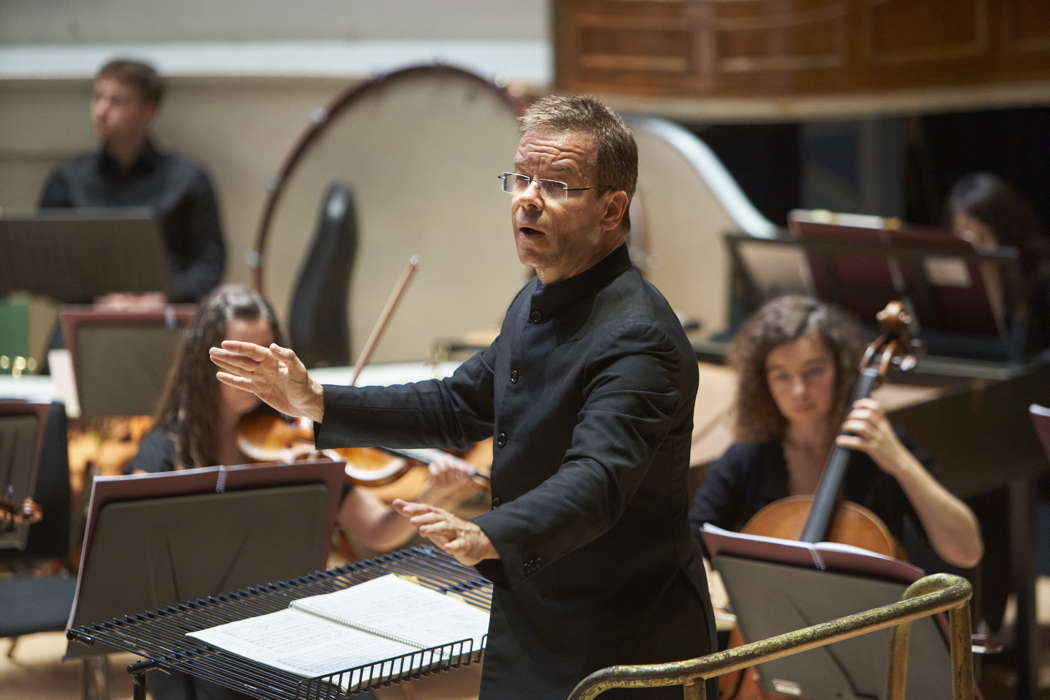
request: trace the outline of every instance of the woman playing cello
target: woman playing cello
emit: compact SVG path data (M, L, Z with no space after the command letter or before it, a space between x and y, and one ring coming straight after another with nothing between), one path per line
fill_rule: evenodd
M857 375L856 366L863 348L860 326L836 309L806 296L785 296L767 303L745 324L735 338L730 359L738 374L734 443L708 471L690 512L691 525L697 533L704 522L738 531L762 507L785 496L814 493L829 455L836 445L855 450L843 487L844 497L873 511L903 546L912 561L922 566L938 566L928 553L929 548L946 563L963 569L975 566L982 557L982 541L976 520L969 508L937 482L928 467L895 432L878 401L867 397L849 405Z

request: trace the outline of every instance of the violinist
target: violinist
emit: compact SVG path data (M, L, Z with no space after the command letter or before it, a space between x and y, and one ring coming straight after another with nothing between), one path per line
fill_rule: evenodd
M737 531L762 507L785 496L813 494L835 444L855 451L844 481L844 497L871 510L883 521L914 562L922 566L940 566L929 554L929 547L942 561L959 568L973 568L982 558L982 539L972 510L938 483L928 466L894 430L878 400L867 397L849 405L863 348L860 326L837 309L806 296L784 296L765 304L745 323L734 340L729 359L738 374L734 443L709 469L690 511L690 524L696 534L705 522Z
M220 287L203 301L187 332L161 400L153 430L144 437L138 453L129 464L128 471L138 473L166 471L219 464L238 464L252 461L238 446L238 426L243 416L255 411L270 411L253 396L216 381L207 349L227 337L267 345L272 342L281 342L281 333L271 306L259 292L246 286L230 284ZM411 525L366 488L350 488L340 505L339 524L372 550L389 550L408 540L416 531ZM451 505L449 500L469 478L470 466L450 456L436 458L429 466L429 474L420 498L436 505Z

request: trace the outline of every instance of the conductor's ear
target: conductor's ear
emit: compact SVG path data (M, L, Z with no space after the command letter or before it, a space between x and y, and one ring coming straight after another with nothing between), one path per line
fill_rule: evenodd
M613 230L620 226L623 219L626 214L629 203L629 199L626 192L622 190L615 190L607 194L605 208L603 213L602 222L602 230Z

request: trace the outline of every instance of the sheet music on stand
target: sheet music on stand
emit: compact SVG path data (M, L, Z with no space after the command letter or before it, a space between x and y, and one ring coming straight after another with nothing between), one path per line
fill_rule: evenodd
M239 657L185 635L190 632L286 609L290 600L337 591L391 573L411 578L428 588L453 595L486 612L491 604L492 584L473 569L460 564L447 554L428 546L417 546L325 571L178 604L166 608L118 617L101 623L73 628L68 633L69 638L87 644L101 643L147 657L145 661L128 668L138 677L152 669L179 671L260 698L301 698L336 700L422 676L468 665L480 661L485 641L476 649L471 639L450 639L447 643L395 657L382 659L315 678L306 678ZM136 683L136 697L140 697L141 684Z

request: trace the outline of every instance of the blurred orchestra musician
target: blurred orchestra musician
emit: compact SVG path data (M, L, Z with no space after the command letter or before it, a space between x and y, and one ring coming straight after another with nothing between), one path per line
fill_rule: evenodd
M633 136L616 113L595 99L554 95L535 102L524 115L513 170L498 176L510 201L512 230L519 260L537 272L509 306L499 338L465 362L450 378L389 387L346 387L316 384L290 348L228 341L211 350L222 381L251 392L287 414L307 416L319 423L321 444L432 444L456 448L495 434L491 511L467 521L438 508L395 500L395 505L430 541L495 582L480 697L500 700L565 697L586 674L612 664L664 662L698 656L714 648L714 625L699 549L687 529L687 477L690 433L697 381L696 357L671 307L630 262L625 243L630 225L626 216L637 178L637 149ZM611 691L609 697L680 698L683 690L672 687Z
M994 174L976 172L965 175L954 184L945 207L944 222L956 237L969 241L977 250L993 250L1001 246L1016 248L1019 255L1021 276L1022 320L1025 324L1026 353L1035 354L1050 348L1050 234L1027 201L1004 179ZM999 633L1006 609L1009 580L1009 543L1005 529L992 527L985 533L990 559L982 569L981 583L977 591L982 620L990 632ZM999 522L1002 514L1008 510L1008 496L1003 488L971 497L969 502L981 522ZM992 278L987 286L993 294L1002 294L1003 280L998 279L998 269L983 269L984 276ZM1043 500L1050 499L1050 478L1044 477L1039 480L1039 490Z
M154 428L143 439L138 452L126 468L129 473L146 473L223 464L239 464L252 461L239 449L238 427L242 417L256 410L270 411L255 396L222 384L215 377L207 350L225 338L266 345L283 342L279 326L269 302L257 291L244 285L222 285L203 300L179 350L158 409ZM384 551L401 545L415 534L415 528L367 488L350 487L342 500L338 516L339 526L370 549ZM428 467L429 473L419 500L448 508L469 478L470 466L452 456L436 458ZM227 697L221 688L178 674L172 676L156 673L149 683L155 698L204 697Z
M100 143L96 149L62 161L49 174L39 198L38 208L97 207L150 207L160 221L172 275L172 290L169 299L162 293L129 294L117 290L96 299L99 309L132 311L151 310L168 303L195 302L220 283L224 273L226 253L217 200L209 175L203 167L185 158L159 149L149 134L164 96L165 83L152 66L135 60L115 59L105 64L95 76L90 106L91 125ZM64 346L57 324L50 343L50 349Z
M269 345L283 340L271 305L258 291L243 285L229 284L220 287L205 298L189 328L165 387L153 429L143 438L139 451L126 468L131 473L145 473L222 464L239 464L252 461L242 452L238 441L238 427L242 417L256 410L270 410L254 396L220 383L215 377L207 350L224 338ZM390 550L406 541L416 530L366 488L351 488L343 499L339 522L371 549ZM470 466L450 455L435 459L429 466L430 473L420 498L429 503L448 505L448 497L469 479Z
M989 173L969 173L954 184L945 208L945 224L955 236L968 241L979 251L993 250L1000 246L1017 249L1021 268L1022 307L1026 324L1027 351L1034 352L1050 347L1050 232L1042 225L1030 204L1004 179ZM985 276L996 277L989 286L990 291L1001 298L1003 282L997 278L997 269L985 270Z
M849 404L858 375L857 366L864 347L860 326L842 311L809 297L791 295L774 299L759 309L742 327L734 339L729 360L738 373L734 442L709 469L691 508L690 523L696 534L705 522L727 529L740 530L764 506L790 495L813 494L835 445L855 450L843 485L844 498L867 508L880 518L914 563L925 568L940 566L937 558L964 570L976 566L984 553L976 518L967 506L937 483L927 460L917 456L909 441L897 435L878 400L868 397Z

